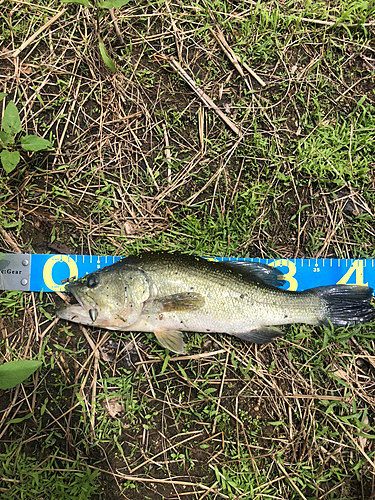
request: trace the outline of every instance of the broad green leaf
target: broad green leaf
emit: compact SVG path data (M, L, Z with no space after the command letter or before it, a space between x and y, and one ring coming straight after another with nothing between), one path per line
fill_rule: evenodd
M43 150L47 150L51 148L53 144L49 141L35 135L28 135L26 136L21 137L21 142L22 148L26 151L34 151L34 152Z
M4 169L7 173L11 173L16 167L18 164L20 160L20 155L17 151L11 152L5 149L3 149L0 154L1 163L2 163Z
M15 134L21 131L22 127L21 128L21 123L18 111L16 106L13 101L10 101L6 107L2 121L2 125L3 129L6 133Z
M99 2L99 7L100 7L104 9L119 8L129 3L130 0L109 0L105 1Z
M0 101L2 101L8 94L6 93L0 92Z
M109 56L104 45L104 43L101 39L99 42L99 49L104 62L105 62L106 66L112 71L110 72L116 73L116 68L113 62Z
M0 389L7 389L15 387L18 384L24 381L40 367L42 363L40 361L28 360L21 360L19 361L13 361L4 363L0 367Z
M0 131L0 146L5 146L9 145L14 144L14 137L11 135L4 132Z
M67 3L78 4L86 7L89 8L91 7L90 2L89 4L88 0L61 0L61 3Z

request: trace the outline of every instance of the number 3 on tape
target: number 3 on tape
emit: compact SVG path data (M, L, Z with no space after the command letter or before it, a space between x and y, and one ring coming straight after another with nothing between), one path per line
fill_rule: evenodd
M294 277L297 271L296 266L292 261L285 259L279 259L269 264L269 266L276 267L286 267L288 268L288 272L284 274L283 275L283 280L287 281L289 283L289 287L287 289L291 291L296 291L298 286L298 282L297 281Z

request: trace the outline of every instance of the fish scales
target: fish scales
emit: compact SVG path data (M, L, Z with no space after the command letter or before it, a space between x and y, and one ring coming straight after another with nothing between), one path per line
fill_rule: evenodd
M154 252L131 256L67 285L66 289L77 299L78 303L56 311L59 317L80 323L124 331L152 331L163 346L175 352L184 352L184 345L180 331L227 333L252 342L266 343L283 333L273 326L293 323L346 325L370 321L374 316L374 309L371 305L372 288L366 287L338 285L315 288L302 292L291 292L279 288L279 272L267 266L252 264L247 265L217 262L177 253Z
M209 331L224 333L247 332L251 326L265 324L286 324L296 322L312 322L317 325L322 313L320 299L315 295L302 293L297 295L277 288L265 285L251 275L242 273L233 269L223 267L221 263L187 256L182 260L178 254L147 254L138 259L130 258L130 263L138 264L150 278L157 289L156 295L160 297L183 292L198 292L205 298L205 305L200 309L177 315L184 323L179 327L186 331L190 330L199 331L200 325ZM205 318L209 321L211 327L207 329Z

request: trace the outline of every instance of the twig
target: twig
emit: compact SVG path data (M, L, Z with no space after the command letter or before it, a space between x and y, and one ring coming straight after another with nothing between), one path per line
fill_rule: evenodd
M225 162L216 172L206 183L200 190L192 195L186 202L188 205L186 206L190 206L199 195L221 174L226 167L228 163L235 151L239 144L241 140L242 136L241 136L232 147L227 155L227 158Z
M69 81L69 86L71 89L75 88L74 96L69 107L69 110L66 121L65 126L60 137L57 138L58 146L58 153L60 153L68 127L71 123L71 117L75 109L80 90L81 84L81 79L79 78L77 84L74 77ZM59 155L56 155L56 159L57 157Z
M205 109L204 107L200 107L198 114L198 125L199 139L201 146L201 151L203 155L205 151L204 133L205 115Z
M169 140L166 128L166 126L163 122L162 126L164 134L165 146L165 155L168 168L167 173L167 178L169 183L171 183L171 154Z
M137 470L148 464L151 461L153 461L158 457L166 452L176 448L176 446L179 446L187 442L197 438L199 435L203 434L203 431L197 431L197 432L185 439L173 445L166 449L164 449L150 458L146 458L146 460L131 470L130 469L130 474L132 474Z
M353 436L349 433L345 427L339 420L335 419L335 421L342 429L354 446L356 450L358 450L368 462L371 466L372 470L368 472L371 472L374 476L375 472L375 463L360 445L358 447L358 444Z
M114 10L114 8L108 9L111 16L111 18L113 22L116 33L121 45L125 45L125 42L120 31L118 26L117 21Z
M70 301L68 295L65 294L65 293L58 291L53 292L61 298L59 299L62 299L63 300L65 304L70 304Z
M238 55L234 53L232 49L227 42L220 28L216 27L217 33L212 29L209 29L213 35L218 42L224 52L240 74L245 79L245 75L242 68L239 63L241 63L245 69L249 72L252 77L255 78L262 87L266 86L266 84L261 77L256 74L255 71L250 68L247 63L241 61L241 59Z
M338 25L342 24L347 27L354 27L358 25L356 24L351 23L347 24L343 23L339 21L339 23L336 21L327 21L315 19L307 18L301 18L301 21L314 23L326 26L333 26L338 24ZM364 23L361 25L367 27L371 26L375 26L375 22L369 22L368 23Z
M187 73L183 69L179 63L170 55L167 59L171 65L189 85L207 107L211 108L238 136L242 138L242 134L238 127L225 115L205 93L201 90Z
M0 233L5 241L11 248L15 253L22 253L18 245L17 244L9 234L0 226Z
M216 408L212 432L214 434L216 430L217 421L217 417L219 412L219 407L220 409L222 395L224 384L226 378L226 374L228 363L230 353L228 350L225 363L224 370L220 387Z
M14 407L16 406L16 402L19 394L20 386L21 385L17 385L15 389L14 396L12 401L5 410L1 420L0 423L0 430L3 423L8 420L7 419L9 415L13 408ZM0 434L0 440L6 432L10 424L8 422L5 427ZM13 413L13 418L15 417L21 407L21 404L18 404L18 406L16 409L14 415Z
M94 360L94 371L92 384L91 413L90 423L92 431L94 432L95 426L95 416L96 390L97 374L99 366L99 360L100 356L99 349L100 345L103 343L103 339L96 344L94 343L83 326L80 325L80 328L83 333L93 352ZM108 335L105 335L104 338L108 338Z
M166 485L178 485L185 486L198 487L206 491L210 491L214 487L209 487L200 483L196 483L185 481L174 480L170 480L155 478L133 476L120 473L116 473L103 469L90 465L85 462L85 466L93 470L99 471L103 473L111 475L111 476L120 478L126 481L142 482L149 483L158 483ZM71 463L76 463L74 460L63 457L52 455L51 454L48 458L52 457L61 460ZM230 498L220 492L216 491L214 492L222 498L228 499Z
M170 18L170 20L174 34L175 42L177 50L178 56L179 61L182 61L182 42L180 42L178 31L176 24L174 20L170 9L169 2L168 0L165 0L165 4Z
M243 66L251 75L255 79L259 82L262 87L266 86L266 82L258 75L256 74L254 70L252 70L248 64L244 61L241 61L239 56L236 54L237 59L241 62Z
M201 359L215 356L215 355L227 352L226 349L220 349L220 350L203 353L189 356L184 356L170 357L168 361L168 363L172 362L190 360ZM135 363L135 366L139 365L155 363L160 362L164 362L164 359L160 359L154 358L155 359L151 359L138 362Z
M211 27L210 30L211 32L215 38L218 42L220 46L231 62L235 67L239 73L242 77L245 77L243 70L239 64L238 58L226 41L224 36L220 29L218 27L216 28L218 32L217 34Z
M308 22L309 22L326 26L332 26L336 24L335 22L329 21L320 20L316 19L306 18L301 18L301 21Z
M13 52L8 53L7 55L11 55L15 58L17 58L22 51L29 45L45 30L58 19L66 12L65 8L60 11L42 26L29 38L24 42L22 43L20 47Z
M289 475L282 464L276 460L275 462L277 465L288 479L293 488L296 490L302 499L307 500L305 496L304 496L302 492L299 488L296 483Z
M139 148L139 151L142 157L147 169L150 176L153 182L155 187L156 187L157 191L159 191L159 187L154 175L153 171L149 165L140 145L140 142L137 136L134 132L133 129L130 129L130 131L136 143Z
M215 489L218 484L218 481L217 481L209 488L211 489L206 490L203 495L199 498L199 500L203 500L208 494L214 492L214 487Z

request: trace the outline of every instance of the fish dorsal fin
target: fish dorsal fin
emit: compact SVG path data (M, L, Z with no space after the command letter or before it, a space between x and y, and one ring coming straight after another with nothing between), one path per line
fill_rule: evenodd
M264 283L270 286L279 287L283 286L284 282L284 276L282 272L278 269L264 264L254 262L240 261L232 261L228 262L220 262L225 267L234 270L240 273L253 279L260 280Z
M180 331L176 330L160 329L155 329L154 333L158 341L164 348L168 349L173 352L179 354L185 354L185 345Z
M273 341L276 337L280 337L284 336L284 332L274 327L262 326L249 331L249 332L238 334L232 334L235 336L245 341L254 343L259 344L266 344Z

